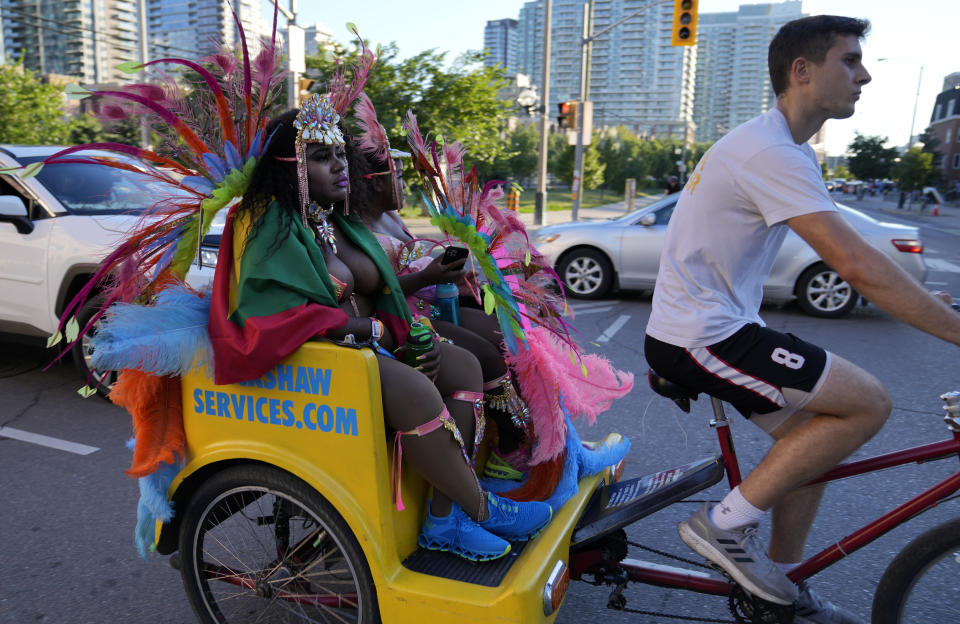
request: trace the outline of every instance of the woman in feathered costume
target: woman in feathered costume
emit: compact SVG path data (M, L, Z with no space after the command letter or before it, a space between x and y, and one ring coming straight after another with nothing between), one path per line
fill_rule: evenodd
M430 202L435 222L473 249L472 263L484 269L487 314L478 309L463 308L461 327L434 321L440 334L473 352L481 362L488 413L497 424L498 437L484 471L490 484L516 500L547 500L557 507L576 489L576 479L621 460L629 447L628 441L610 449L588 450L576 443L568 454L568 426L566 414L585 415L591 420L615 398L625 395L632 388L632 376L622 373L598 356L580 356L563 323L564 302L547 289L555 275L529 243L523 225L512 215L502 213L495 204L502 193L494 182L480 190L475 170L464 176L462 168L463 149L457 143L433 152L428 162L427 149L411 116L407 126L408 138L426 186L433 186L438 202L447 209L443 213ZM389 255L407 295L424 286L450 281L461 276L423 253L438 242L417 240L407 231L397 213L403 204L399 154L391 148L370 99L361 94L354 110L362 135L348 147L354 203ZM515 387L503 353L505 331L511 339L520 325L522 345L507 357L515 370L521 372L533 398L533 416ZM414 296L413 314L429 314L429 306ZM500 301L499 315L489 315ZM557 493L558 484L566 477L562 491ZM508 480L523 480L519 485Z
M298 110L282 114L267 127L272 138L241 204L228 215L215 282L210 327L217 383L237 381L261 374L287 354L274 352L275 343L259 345L259 319L291 312L297 332L339 340L349 334L377 350L384 410L388 425L396 431L395 458L398 468L403 457L434 486L434 494L419 539L422 547L452 551L473 560L497 559L511 550L507 540L526 539L537 533L551 517L549 505L533 503L511 508L481 489L471 467L476 433L481 433L482 411L475 409L480 397L480 369L473 355L450 344L437 344L443 363L430 356L415 370L392 356L389 349L403 344L411 319L397 280L382 250L357 215L347 213L348 177L338 111L330 97L314 95ZM239 372L227 362L260 360L261 345L268 353L262 370ZM397 492L397 506L402 509L402 496Z
M267 124L266 112L280 79L275 47L271 41L251 65L239 21L243 48L241 76L234 56L226 52L213 58L220 76L189 60L163 59L194 70L207 88L190 105L175 86L139 85L117 92L74 92L107 100L106 109L131 107L130 113L151 113L170 138L158 153L114 144L87 146L119 151L171 168L175 175L142 169L192 198L159 206L106 261L102 270L70 305L55 339L74 341L101 318L80 329L70 315L110 276L114 281L104 297L111 310L95 337L97 366L123 369L111 397L133 413L136 438L132 475L142 477L137 540L143 554L152 518L169 520L171 512L163 494L184 452L178 374L209 363L203 345L210 345L216 384L256 379L307 340L321 336L335 339L350 334L379 352L385 417L396 432L394 450L398 472L404 449L411 464L435 487L419 542L425 547L451 551L475 561L500 557L510 551L509 541L525 540L539 532L552 515L548 504L506 504L480 487L470 463L482 415L480 369L472 355L451 345L439 345L415 370L393 357L379 344L402 347L409 327L410 315L383 251L359 219L346 211L347 179L339 119L359 92L376 59L366 50L350 84L338 70L327 95L311 97L299 111L290 111ZM240 195L243 201L228 214L211 298L192 294L182 281L214 214ZM72 161L73 147L47 159L46 164ZM203 110L216 110L218 126L205 125ZM99 159L101 165L127 167L132 165ZM445 366L437 366L442 351Z

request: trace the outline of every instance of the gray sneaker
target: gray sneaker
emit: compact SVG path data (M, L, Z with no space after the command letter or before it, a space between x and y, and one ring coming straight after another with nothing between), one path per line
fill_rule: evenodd
M730 530L719 529L709 519L709 503L705 503L693 516L678 525L678 531L682 540L693 550L721 568L748 592L770 602L783 605L793 604L798 596L798 587L773 564L756 534L757 523Z
M801 582L799 595L795 603L795 624L867 624L861 618L825 600L812 591L805 582Z

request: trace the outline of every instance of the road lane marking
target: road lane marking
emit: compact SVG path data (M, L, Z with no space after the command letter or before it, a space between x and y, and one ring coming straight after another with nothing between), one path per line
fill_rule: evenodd
M935 258L928 258L924 260L927 267L930 270L941 272L960 273L960 266L949 261Z
M607 312L615 308L612 306L607 306L605 307L596 308L580 309L575 309L574 311L577 316L588 314L597 313Z
M39 434L32 433L25 431L9 427L0 427L0 436L18 440L81 455L88 455L99 450L99 448L73 442Z
M943 286L948 285L948 282L932 281L927 281L926 280L925 285L938 286Z
M621 301L605 301L586 304L569 305L571 306L568 306L576 312L581 312L581 311L599 307L609 306L618 304Z
M601 336L597 338L596 343L604 343L609 342L612 338L627 322L631 318L630 315L621 315L618 319L613 322Z

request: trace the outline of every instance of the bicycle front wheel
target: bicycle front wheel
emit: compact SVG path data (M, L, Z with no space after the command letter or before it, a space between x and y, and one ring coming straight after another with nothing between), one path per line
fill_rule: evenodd
M289 474L260 464L229 468L217 474L200 487L187 506L180 534L181 573L188 597L199 620L209 624L268 622L286 623L315 622L344 624L373 624L379 621L376 592L363 552L342 517L323 497L307 484Z
M884 573L877 588L873 604L872 624L943 623L960 621L960 518L942 524L922 534L899 553Z

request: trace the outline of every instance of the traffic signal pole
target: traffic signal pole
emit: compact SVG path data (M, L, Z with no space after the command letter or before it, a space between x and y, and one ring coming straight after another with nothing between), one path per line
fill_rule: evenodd
M546 180L547 176L549 96L550 64L550 49L552 10L552 0L545 0L544 17L544 43L541 106L540 145L538 163L538 177L537 190L535 198L535 208L534 219L535 225L545 225L545 215L547 203Z
M591 39L590 34L592 30L592 1L584 4L583 9L580 82L578 99L580 103L577 112L577 139L575 151L574 168L572 184L572 207L571 220L577 221L581 200L583 163L583 139L586 109L585 103L588 97L589 81L589 51Z
M590 47L593 41L611 31L616 27L633 18L640 15L650 8L667 4L673 4L675 0L661 0L650 4L624 17L597 33L592 33L592 0L584 4L583 25L581 43L581 69L580 74L578 124L573 177L572 194L573 201L571 219L577 221L581 200L582 192L584 127L586 103L589 93L589 71Z

